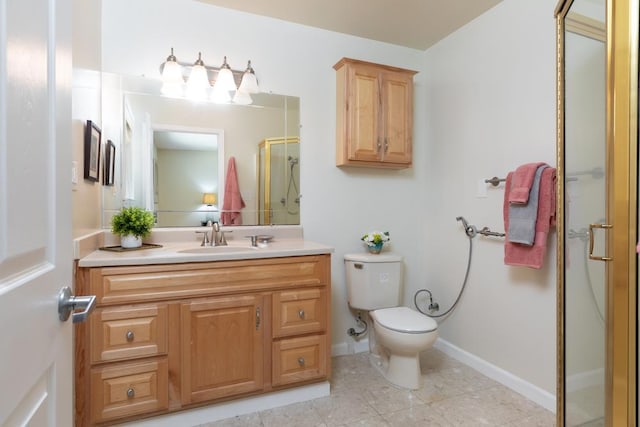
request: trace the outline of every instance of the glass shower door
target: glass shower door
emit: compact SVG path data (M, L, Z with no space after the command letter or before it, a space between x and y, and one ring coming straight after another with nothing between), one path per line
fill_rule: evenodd
M606 59L605 0L574 0L565 18L564 45L564 276L564 324L565 426L605 426L605 388L606 320L605 308L606 260L596 258L605 254L605 233L607 192L606 179Z

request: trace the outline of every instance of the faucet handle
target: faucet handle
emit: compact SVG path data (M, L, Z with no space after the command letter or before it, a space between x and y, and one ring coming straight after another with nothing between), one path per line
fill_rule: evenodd
M196 234L203 234L203 238L200 246L204 246L208 244L209 244L208 233L207 231L195 231Z
M253 247L257 247L258 235L246 235L245 238L249 238L251 241L251 246Z
M222 246L228 246L227 239L226 241L225 233L230 233L234 231L232 230L220 230L220 240L219 245Z

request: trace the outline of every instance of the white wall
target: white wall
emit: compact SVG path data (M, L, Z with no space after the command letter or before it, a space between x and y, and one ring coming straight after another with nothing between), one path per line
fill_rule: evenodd
M428 133L428 154L421 164L428 172L426 192L430 195L425 211L429 221L424 232L426 252L423 256L428 264L426 282L438 297L441 308L450 306L457 294L464 276L469 242L453 218L460 214L479 228L487 226L496 231L504 231L502 216L504 187L488 187L486 199L476 197L477 181L495 176L502 177L521 164L541 160L555 166L555 24L553 12L556 1L505 0L497 6L428 50L425 62ZM549 235L549 249L543 270L504 266L502 239L477 237L473 242L473 261L466 291L456 311L440 327L441 336L449 342L555 395L556 345L555 231Z
M101 50L100 36L101 26L101 0L89 2L81 0L73 0L73 37L72 41L74 70L72 90L72 161L76 161L76 171L78 178L78 183L72 186L72 230L74 238L90 233L100 228L101 210L85 209L88 206L100 207L101 183L83 180L84 140L84 132L86 121L91 120L101 128L101 92L100 88Z
M263 90L301 97L301 221L307 238L335 246L332 267L332 339L334 348L345 348L350 339L345 330L356 325L347 307L342 256L346 253L364 251L359 236L375 228L391 232L391 249L405 256L405 302L409 305L416 289L429 286L444 309L453 301L463 279L468 243L455 216L462 215L477 225L502 230L502 189L490 189L488 198L475 198L477 180L504 174L523 163L538 160L555 163L555 36L552 1L507 0L426 52L418 51L210 6L198 2L139 0L111 0L103 5L103 70L127 74L157 76L159 66L173 46L179 61L191 61L201 50L206 64L217 65L226 54L233 68L243 68L250 58ZM501 242L477 238L475 244L473 264L468 289L457 311L441 325L440 335L457 346L548 391L555 392L555 256L552 248L542 272L503 266ZM407 170L342 169L335 167L335 73L331 66L344 56L418 70L415 80L414 168ZM550 235L550 248L554 247L554 234Z

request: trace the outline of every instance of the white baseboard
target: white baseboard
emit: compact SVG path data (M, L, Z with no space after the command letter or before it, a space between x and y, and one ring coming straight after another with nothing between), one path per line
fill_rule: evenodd
M554 413L556 412L556 396L516 376L509 372L486 361L440 338L435 341L434 347L461 362L475 369L490 378L500 383L535 402L546 409Z
M179 412L174 414L165 415L138 421L122 424L121 427L164 427L187 426L196 426L207 423L250 413L306 401L330 395L330 382L319 383L242 399Z
M351 340L348 342L344 342L337 344L332 345L332 356L338 356L349 355L358 353L369 352L369 342L368 338L367 338L356 341L357 340Z

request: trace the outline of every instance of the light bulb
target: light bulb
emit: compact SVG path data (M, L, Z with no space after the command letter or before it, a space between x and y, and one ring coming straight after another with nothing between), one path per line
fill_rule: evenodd
M248 65L243 75L241 83L239 89L240 90L248 94L255 93L259 93L259 89L256 76L254 71L251 65L251 61L248 61Z
M207 90L210 86L207 71L201 58L201 54L200 52L198 58L193 66L187 82L187 96L192 99L199 100L205 99L207 96Z

